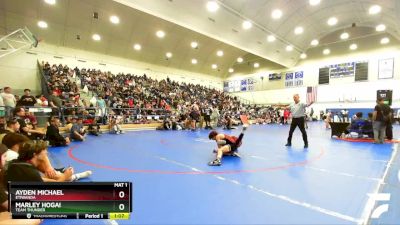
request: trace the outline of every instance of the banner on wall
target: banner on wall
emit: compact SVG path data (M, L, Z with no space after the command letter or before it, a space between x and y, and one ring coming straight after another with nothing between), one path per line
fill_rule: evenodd
M303 86L303 81L304 75L303 71L298 71L296 72L287 72L285 76L285 87L292 87Z
M223 83L224 87L223 88L224 92L238 92L253 91L254 89L254 83L255 83L253 78L245 78L247 79L240 80L224 81Z
M295 86L302 86L303 84L303 71L298 71L300 72L295 72L295 80L294 82Z
M285 87L293 87L294 85L294 73L292 72L288 72L287 74L286 72L285 79Z
M394 62L394 58L390 58L388 59L383 59L379 60L379 64L378 77L380 79L384 79L393 78L393 72Z
M330 78L340 78L344 77L353 76L355 75L355 67L356 63L354 62L350 62L348 63L334 64L329 66L329 72Z
M281 80L282 78L282 74L284 73L271 73L273 74L269 74L269 79L270 81L277 80Z

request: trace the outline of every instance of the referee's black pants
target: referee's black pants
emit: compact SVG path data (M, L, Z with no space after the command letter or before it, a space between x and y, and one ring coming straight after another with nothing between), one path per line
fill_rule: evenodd
M290 128L289 135L287 141L288 144L291 144L292 137L293 133L297 126L298 126L302 134L303 140L305 145L308 145L307 134L305 128L305 118L303 117L299 117L301 118L292 118L292 122Z

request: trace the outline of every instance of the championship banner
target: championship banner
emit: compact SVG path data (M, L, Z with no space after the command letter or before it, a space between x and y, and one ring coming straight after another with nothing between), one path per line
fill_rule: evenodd
M295 86L302 86L303 84L303 71L298 71L300 72L295 72L295 78L294 82Z
M247 91L248 89L248 82L247 81L249 80L245 79L243 80L241 80L241 91Z
M293 87L294 85L294 73L292 72L288 72L287 74L286 72L285 81L285 87Z
M284 73L271 73L273 74L269 74L269 80L272 80L270 81L275 80L281 80L282 78L282 74Z
M329 72L330 78L340 78L344 77L353 76L355 75L355 67L356 63L355 62L351 62L349 63L345 63L330 65L329 68Z

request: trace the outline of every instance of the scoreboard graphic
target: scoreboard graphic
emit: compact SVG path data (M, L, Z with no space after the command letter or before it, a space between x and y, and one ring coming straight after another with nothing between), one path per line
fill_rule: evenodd
M82 182L73 183L69 182L40 183L32 182L10 182L8 186L9 190L9 208L13 219L115 219L128 219L132 210L132 186L131 182L92 182L88 183Z

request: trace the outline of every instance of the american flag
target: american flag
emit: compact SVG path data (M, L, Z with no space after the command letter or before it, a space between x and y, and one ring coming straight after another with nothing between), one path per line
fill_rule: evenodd
M317 98L317 87L307 87L307 91L306 100L307 104L310 104L312 102L316 102Z

